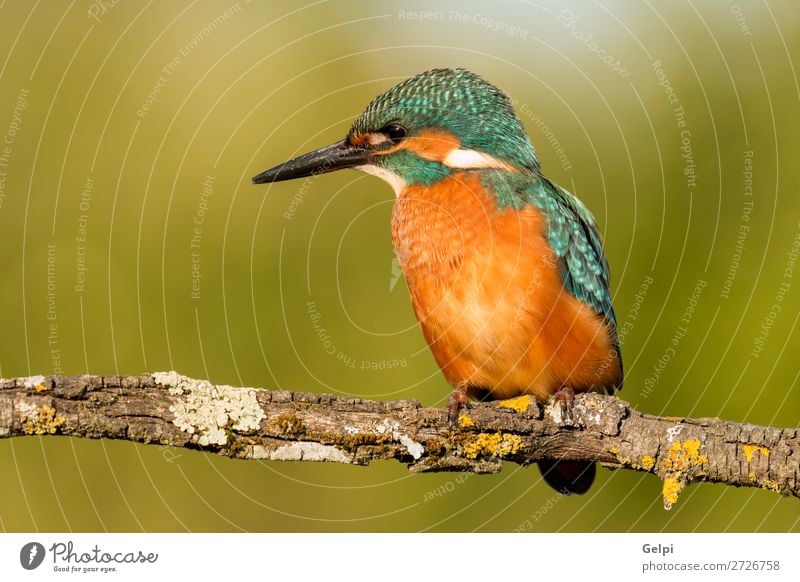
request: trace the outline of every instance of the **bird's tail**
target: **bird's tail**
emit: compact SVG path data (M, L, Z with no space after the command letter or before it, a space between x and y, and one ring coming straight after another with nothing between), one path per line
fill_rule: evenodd
M542 460L537 462L545 482L553 488L565 495L586 493L594 481L596 473L596 463L591 461L566 461Z

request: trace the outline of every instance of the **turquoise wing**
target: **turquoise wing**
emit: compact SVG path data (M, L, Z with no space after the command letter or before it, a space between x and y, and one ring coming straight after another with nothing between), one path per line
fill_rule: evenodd
M616 327L616 317L613 309L609 287L609 268L604 252L600 235L592 215L579 199L544 178L540 178L535 185L534 204L544 212L548 220L548 232L549 242L559 258L559 266L566 290L579 299L590 305Z
M622 378L622 364L620 347L616 329L617 323L610 292L610 273L601 238L593 216L583 203L572 194L540 176L534 187L534 204L543 210L548 220L548 240L559 258L559 267L565 289L574 296L588 304L609 322L614 335L613 342L620 368L620 378Z

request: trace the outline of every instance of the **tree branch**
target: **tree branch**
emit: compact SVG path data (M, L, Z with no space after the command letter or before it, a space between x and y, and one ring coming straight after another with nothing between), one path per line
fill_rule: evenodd
M470 404L461 415L458 428L448 429L443 409L427 408L412 400L382 402L301 392L273 391L214 385L170 372L139 376L41 376L0 380L0 437L58 434L87 438L117 438L143 443L192 448L236 458L275 460L329 461L363 465L377 459L395 459L409 465L411 471L469 471L479 473L499 472L504 460L526 465L541 459L596 460L611 468L623 468L652 473L662 478L665 508L674 504L685 485L695 481L712 481L737 486L760 487L800 498L800 435L797 429L768 428L713 419L664 418L642 414L617 398L595 394L577 395L572 425L563 423L558 406L540 406L529 396L507 401Z

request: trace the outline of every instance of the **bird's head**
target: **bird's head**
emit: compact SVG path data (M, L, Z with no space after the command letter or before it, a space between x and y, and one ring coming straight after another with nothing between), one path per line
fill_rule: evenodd
M374 99L356 120L344 140L281 164L254 177L253 182L257 184L300 178L346 168L354 168L379 176L388 182L398 195L406 186L417 184L429 185L457 171L492 168L522 172L532 172L538 170L538 163L532 146L506 95L496 87L465 69L434 69L409 78Z

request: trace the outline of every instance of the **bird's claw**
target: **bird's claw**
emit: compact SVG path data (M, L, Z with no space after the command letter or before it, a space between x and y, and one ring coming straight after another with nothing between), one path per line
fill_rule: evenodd
M462 387L457 387L449 396L446 410L447 412L447 420L449 428L453 428L456 426L460 409L464 407L468 400L466 388Z
M572 425L574 421L573 411L575 394L572 388L568 386L563 386L554 394L554 398L560 407L562 423Z

